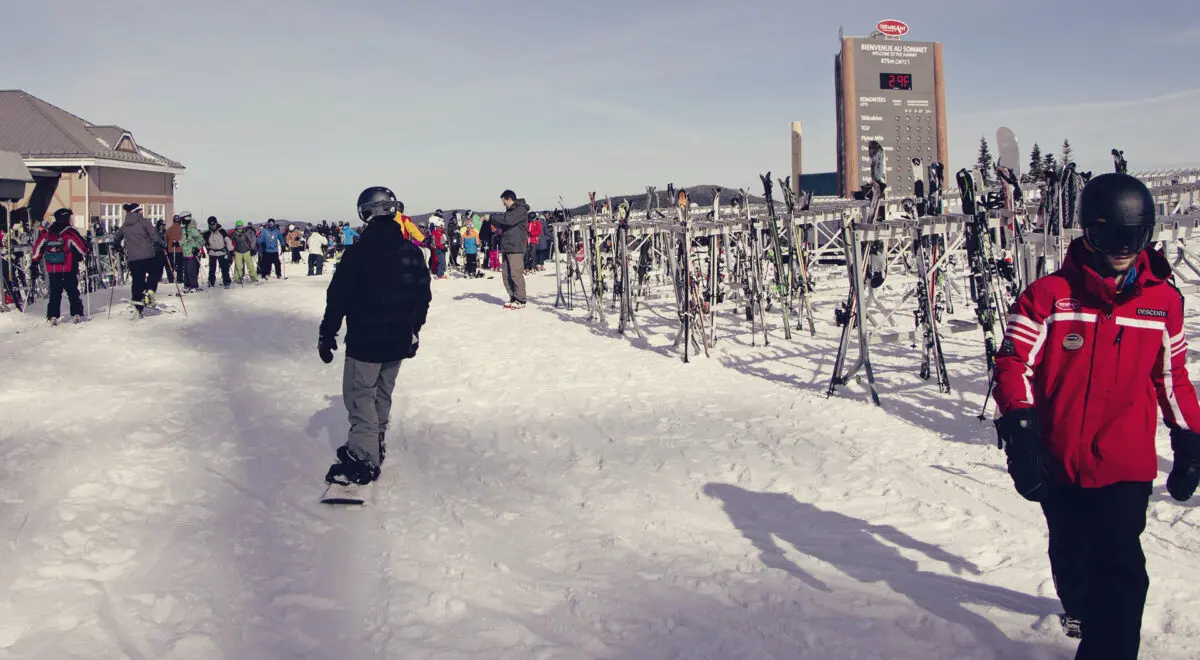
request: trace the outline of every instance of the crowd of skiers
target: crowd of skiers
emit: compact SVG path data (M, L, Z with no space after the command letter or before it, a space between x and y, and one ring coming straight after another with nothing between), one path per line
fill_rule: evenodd
M42 227L34 247L33 268L45 267L49 282L48 320L57 324L61 311L61 298L66 293L74 321L84 321L80 291L93 288L81 285L81 270L90 258L117 258L126 262L131 279L130 301L139 311L155 304L159 283L178 284L183 294L202 291L202 265L207 260L207 286L229 288L235 283L255 283L285 276L285 265L306 263L308 276L323 275L326 263L336 259L359 238L359 231L345 222L279 226L273 218L257 225L237 219L230 228L211 215L201 228L190 213L183 212L166 221L150 222L139 204L125 204L121 227L109 232L97 219L85 234L72 227L70 209L58 209L53 222ZM395 218L407 240L419 248L432 276L442 279L453 273L482 279L488 269L501 274L509 297L508 307L525 305L524 274L542 270L551 253L551 232L544 227L552 220L544 213L530 212L527 204L514 198L505 200L506 213L494 215L458 211L448 214L439 209L421 226L401 212ZM98 275L100 267L88 272Z

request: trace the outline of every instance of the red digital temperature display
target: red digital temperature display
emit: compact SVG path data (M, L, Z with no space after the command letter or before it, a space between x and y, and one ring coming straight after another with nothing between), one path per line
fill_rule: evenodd
M888 73L880 73L880 89L885 90L889 90L912 91L912 74Z

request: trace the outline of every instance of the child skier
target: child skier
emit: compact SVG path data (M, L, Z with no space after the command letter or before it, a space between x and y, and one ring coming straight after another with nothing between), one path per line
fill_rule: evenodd
M995 423L1013 483L1021 496L1041 504L1049 531L1049 559L1058 594L1064 608L1063 625L1069 635L1081 638L1076 659L1135 659L1138 654L1142 616L1149 582L1139 537L1144 528L1152 482L1158 471L1154 428L1160 408L1170 432L1175 461L1166 483L1169 492L1178 502L1190 499L1200 481L1200 404L1187 370L1181 293L1170 283L1171 270L1164 256L1149 247L1156 228L1153 197L1145 185L1130 175L1113 173L1094 177L1081 193L1079 216L1084 236L1072 242L1061 270L1035 281L1011 308L1007 332L996 359L996 399L1001 416Z
M462 244L465 257L465 274L469 277L481 276L481 273L477 273L479 245L479 233L469 221L462 229Z
M31 260L35 264L44 261L49 282L49 293L46 319L56 326L60 316L62 293L67 293L70 313L75 323L83 321L84 307L79 290L79 266L85 259L89 251L82 237L75 228L71 226L72 211L62 207L53 213L54 221L35 241Z

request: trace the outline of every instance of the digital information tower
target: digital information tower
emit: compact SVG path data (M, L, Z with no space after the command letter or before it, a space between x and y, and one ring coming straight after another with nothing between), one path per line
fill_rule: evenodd
M842 50L835 60L835 78L837 97L839 195L849 197L870 181L868 142L879 141L885 149L888 196L910 196L913 191L912 157L921 157L923 172L933 160L946 164L948 156L943 68L941 43L903 41L877 31L870 37L842 37Z

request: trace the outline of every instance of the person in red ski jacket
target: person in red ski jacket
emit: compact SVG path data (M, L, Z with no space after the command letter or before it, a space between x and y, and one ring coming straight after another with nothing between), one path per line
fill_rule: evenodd
M542 224L537 215L531 212L529 216L528 230L529 236L525 260L525 268L526 272L532 272L538 265L536 258L537 245L542 232Z
M77 230L71 226L72 212L64 207L54 212L54 222L36 238L31 259L35 264L44 262L49 281L49 294L47 308L47 320L57 325L60 314L62 294L67 293L70 313L75 323L83 321L84 306L80 295L78 277L79 266L88 253L87 245Z
M1154 200L1146 186L1132 176L1113 173L1094 177L1082 191L1079 211L1084 237L1071 242L1063 268L1032 283L1012 306L1005 336L995 360L995 396L1001 416L995 423L1015 488L1027 499L1041 503L1049 531L1049 557L1057 591L1065 611L1061 618L1067 634L1081 638L1077 658L1136 659L1139 650L1141 621L1149 582L1140 541L1158 461L1155 439L1159 409L1170 431L1175 462L1167 481L1168 492L1180 502L1192 497L1200 480L1200 404L1186 367L1187 344L1183 332L1183 299L1171 280L1171 267L1161 253L1148 248L1155 231Z

